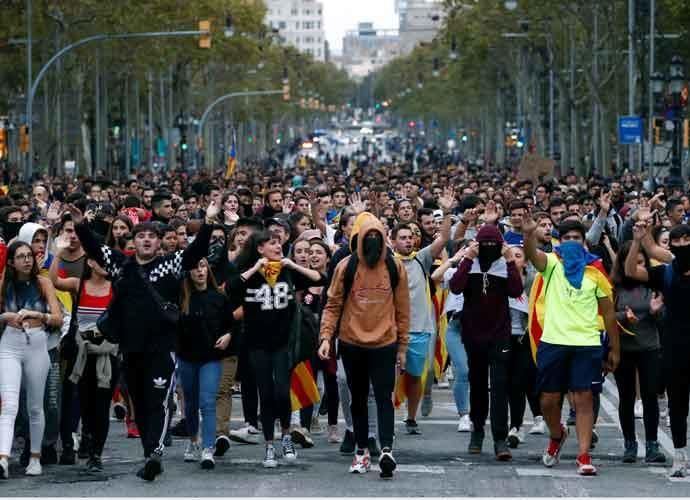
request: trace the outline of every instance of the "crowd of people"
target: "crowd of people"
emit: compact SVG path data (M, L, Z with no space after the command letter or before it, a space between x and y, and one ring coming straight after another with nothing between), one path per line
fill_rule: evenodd
M293 168L239 169L230 177L199 172L135 173L122 183L99 176L72 179L44 177L26 185L4 185L0 203L2 281L0 287L0 477L7 479L14 438L24 438L20 459L27 475L38 476L46 464L74 465L81 458L91 473L103 472L111 413L126 422L128 437L141 439L144 461L137 475L150 482L163 472L163 454L173 435L188 438L183 459L210 470L233 442L264 443L263 467L297 459L297 447L314 447L313 433L321 431L319 415L327 415L327 439L353 458L349 472L366 473L377 458L382 479L394 477L395 419L395 406L406 403L404 431L412 439L423 432L417 420L432 413L434 381L451 375L459 432L470 432L468 454L482 453L487 417L496 460L508 462L529 434L549 436L542 464L555 467L573 424L577 432L577 471L584 476L598 473L589 452L596 443L600 393L611 373L618 388L623 463L638 460L635 417L643 415L646 463L672 463L671 474L680 478L690 473L686 444L690 383L690 309L683 304L690 282L689 186L671 182L650 187L628 172L612 177L524 179L510 169L481 169L439 161L413 167L407 162L356 164L337 158L327 165L301 164ZM294 370L304 362L321 397L297 407L291 394ZM669 421L675 451L671 458L661 451L656 434ZM240 391L244 426L230 429L233 392ZM534 420L528 431L523 423L528 404ZM342 411L346 428L337 426Z

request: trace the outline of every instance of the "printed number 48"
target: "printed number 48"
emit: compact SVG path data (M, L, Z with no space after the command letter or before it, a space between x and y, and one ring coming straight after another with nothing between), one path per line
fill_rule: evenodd
M256 302L261 302L261 310L285 309L288 305L290 297L289 292L289 286L285 283L279 283L272 289L268 284L264 284L256 293L255 298Z

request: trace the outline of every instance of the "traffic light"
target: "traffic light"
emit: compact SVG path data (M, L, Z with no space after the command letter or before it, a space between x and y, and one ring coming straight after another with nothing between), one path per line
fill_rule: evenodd
M180 148L183 152L187 150L188 149L187 138L185 134L181 135L180 144Z
M29 153L29 131L27 125L21 125L20 128L20 151L23 153Z
M664 124L662 118L654 118L653 126L654 130L654 144L657 145L662 144L662 137L661 132Z
M200 35L199 42L199 48L204 49L211 49L211 34L210 32L211 28L211 24L209 20L199 21L199 31L204 32L204 33Z
M684 119L683 122L683 147L684 149L688 149L690 145L690 122L688 119Z
M3 127L0 127L0 160L4 160L8 155L7 140L7 129Z

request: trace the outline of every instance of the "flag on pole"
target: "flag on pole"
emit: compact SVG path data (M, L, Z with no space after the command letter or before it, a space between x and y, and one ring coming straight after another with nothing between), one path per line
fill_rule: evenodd
M313 405L320 401L320 395L316 383L310 361L306 360L298 364L293 370L291 377L290 388L291 410L296 411Z
M545 313L545 298L546 286L543 276L539 273L536 277L530 291L529 302L528 325L530 344L533 357L536 362L536 356L539 343L543 333ZM610 280L601 260L602 259L598 259L591 262L586 266L584 276L589 279L597 283L597 285L607 296L613 300L613 288ZM605 328L603 318L599 310L598 320L599 328L602 332Z
M225 180L230 179L234 174L237 167L237 162L236 158L237 154L236 147L236 133L233 127L232 138L232 143L229 156L227 162L227 166L225 176Z
M440 381L447 364L448 354L445 341L448 324L447 316L443 313L448 294L448 290L437 285L432 301L434 306L434 312L436 317L437 333L434 354L434 372L436 380Z

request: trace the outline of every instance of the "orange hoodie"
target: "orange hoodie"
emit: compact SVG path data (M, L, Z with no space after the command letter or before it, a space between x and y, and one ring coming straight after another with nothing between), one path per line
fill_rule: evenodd
M363 255L363 242L367 234L372 231L379 232L385 242L384 227L378 219L372 217L363 220L357 240L357 253L359 260L350 295L346 301L344 295L344 277L350 257L345 258L336 267L328 293L328 299L322 315L321 330L321 338L331 339L334 335L340 318L340 327L339 338L344 342L363 347L373 348L386 346L398 342L398 353L405 354L409 341L410 310L408 280L404 266L396 260L399 277L397 288L393 291L385 262L386 248L384 242L384 250L379 260L373 269L366 265Z

